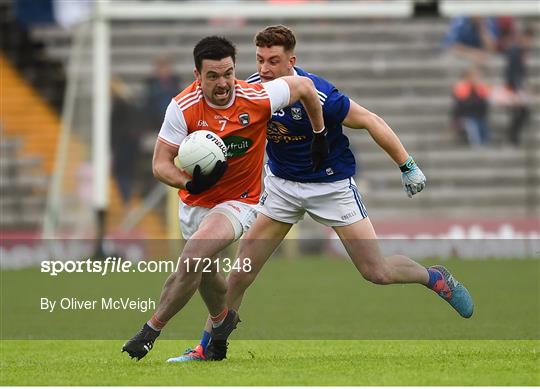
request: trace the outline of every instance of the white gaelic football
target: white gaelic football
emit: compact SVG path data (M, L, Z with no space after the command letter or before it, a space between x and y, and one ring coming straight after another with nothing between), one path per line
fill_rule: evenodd
M200 130L192 133L187 136L180 145L178 152L179 167L191 175L196 165L200 166L202 174L207 174L211 172L218 161L226 161L226 156L227 148L222 139L213 132L205 130Z

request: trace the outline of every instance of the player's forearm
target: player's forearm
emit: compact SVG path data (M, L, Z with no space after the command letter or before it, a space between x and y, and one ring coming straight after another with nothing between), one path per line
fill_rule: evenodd
M372 113L366 124L366 129L377 144L399 165L403 164L408 159L408 154L406 150L398 137L395 133L382 118Z
M305 102L302 98L301 101L305 108L310 121L314 132L321 132L324 128L324 121L322 118L322 112L320 103L317 97L317 101L314 103L306 101ZM312 104L314 105L311 107L307 107Z
M153 173L156 178L160 181L170 186L175 188L184 189L187 181L189 181L189 177L183 173L174 164L163 162L153 163Z
M316 132L320 132L324 127L324 122L322 108L318 95L312 83L311 84L312 87L306 87L304 93L300 95L300 100L305 109L311 123L312 129Z
M152 162L152 170L155 177L162 182L170 186L177 188L184 189L186 183L191 179L188 175L184 173L174 164L174 160L178 152L178 147L165 142L160 138L158 138L155 145Z

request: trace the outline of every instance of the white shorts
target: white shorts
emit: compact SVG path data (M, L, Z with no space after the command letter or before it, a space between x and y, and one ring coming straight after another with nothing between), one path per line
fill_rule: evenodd
M287 180L274 176L267 167L265 181L265 189L260 199L257 211L273 219L290 224L294 224L303 219L305 211L316 221L324 225L332 227L349 225L367 217L367 212L353 178L350 178L329 183L303 183Z
M208 208L197 206L186 205L180 200L179 209L180 228L184 239L189 239L198 229L205 217L211 213L220 213L226 216L232 224L235 235L234 240L239 239L243 233L247 231L256 218L257 213L256 206L233 200L219 204L212 208Z

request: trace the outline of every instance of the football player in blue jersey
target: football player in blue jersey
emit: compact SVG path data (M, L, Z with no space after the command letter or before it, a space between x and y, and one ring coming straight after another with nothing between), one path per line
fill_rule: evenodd
M251 258L251 272L233 271L228 276L227 302L230 308L239 309L244 294L263 266L296 222L302 219L306 212L319 223L333 228L344 245L354 265L365 279L377 284L414 283L426 285L445 300L463 317L468 318L473 314L473 301L467 289L453 277L447 269L441 266L425 268L404 255L382 256L376 235L353 177L356 171L355 158L349 147L349 139L343 134L342 125L354 129L366 129L375 142L384 150L400 169L403 187L409 198L425 188L426 178L411 156L407 152L397 136L384 120L347 97L328 81L297 67L294 52L296 40L292 30L280 25L267 27L255 36L257 73L248 78L249 83L266 82L283 76L296 75L308 77L313 81L319 95L325 121L325 130L315 135L302 105L297 103L275 113L268 127L267 136L268 163L266 167L265 188L260 200L257 219L245 234L239 245L237 258ZM220 360L226 357L227 343L216 344L210 338L208 324L200 344L194 349L189 349L181 356L169 359L169 363L196 360Z

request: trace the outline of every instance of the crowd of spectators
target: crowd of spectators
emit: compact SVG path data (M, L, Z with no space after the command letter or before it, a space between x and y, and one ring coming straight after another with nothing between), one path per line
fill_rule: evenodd
M462 78L455 83L452 90L453 104L451 111L453 127L459 138L466 139L471 146L486 145L490 139L491 127L488 120L491 105L503 106L508 113L508 121L506 131L506 142L516 146L520 144L523 131L530 117L526 78L527 74L527 55L532 47L534 31L529 27L524 27L512 17L459 17L452 19L447 33L443 39L443 46L451 53L465 60L467 68ZM489 85L481 80L483 69L494 55L500 55L504 60L504 70L500 77L500 85Z

